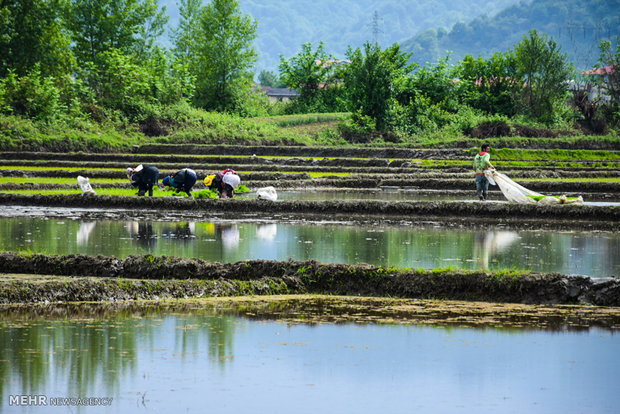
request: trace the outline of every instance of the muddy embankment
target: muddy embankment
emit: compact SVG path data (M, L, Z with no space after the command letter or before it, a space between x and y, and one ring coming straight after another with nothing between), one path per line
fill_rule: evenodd
M232 155L282 156L315 157L390 158L418 158L453 159L470 150L477 150L484 141L472 146L472 139L464 139L460 141L449 142L449 147L433 149L423 148L371 147L319 147L276 145L220 145L198 144L156 144L137 146L133 147L133 152L139 154L160 154L164 153L209 155L213 154ZM581 140L577 139L569 141L550 138L544 139L531 139L529 145L522 140L518 141L516 149L552 149L575 150L583 149L620 151L620 140L595 140L588 138ZM515 148L515 140L510 138L503 140L495 140L491 147L500 148Z
M620 306L620 280L611 278L598 280L587 277L532 273L517 275L479 271L449 271L402 270L364 265L324 264L314 261L274 261L256 260L225 264L208 262L198 259L147 256L132 256L122 259L112 257L76 255L56 256L2 252L0 256L0 274L55 275L42 277L8 276L0 277L0 303L15 303L124 300L170 298L313 293L352 296L368 296L520 303L525 304L588 304L602 306Z
M468 173L454 174L450 177L446 174L429 173L417 174L369 174L340 177L327 175L320 178L311 178L308 173L297 173L253 172L239 174L244 184L251 188L270 186L281 188L333 187L338 188L377 188L386 186L410 189L447 190L474 190L473 178L453 178L455 177L471 175ZM547 194L558 195L569 193L601 193L616 194L620 193L620 183L614 182L586 182L564 181L519 181L517 178L516 182L532 190ZM91 179L126 179L125 171L106 171L85 169L76 171L56 170L40 170L36 171L8 170L0 171L0 176L25 178L32 177L48 177L75 178L79 175L85 176ZM526 173L521 174L536 177L547 176L558 176L557 172L552 174ZM213 172L205 170L196 170L197 174L201 178ZM198 182L196 189L202 188L202 182ZM8 187L4 189L13 189L17 187Z
M541 329L566 332L586 330L595 327L620 331L620 307L607 307L584 305L540 305L471 301L434 300L378 297L342 296L311 294L280 294L274 295L228 296L164 300L121 300L93 302L41 302L25 305L21 303L0 305L0 320L9 321L57 320L110 319L131 314L135 318L165 316L172 313L194 315L228 315L260 321L267 320L290 324L352 323L369 324L416 324L438 326ZM56 280L63 278L54 276Z
M559 228L586 229L603 229L607 231L615 231L620 229L620 207L609 206L575 205L527 205L503 203L423 202L389 201L281 201L274 202L254 199L247 200L237 199L198 199L167 197L87 196L77 195L36 195L0 194L0 205L88 208L106 208L132 210L141 213L148 211L167 212L186 212L194 217L215 213L266 215L284 214L301 215L308 220L314 217L346 217L354 221L356 217L395 218L403 218L409 221L428 221L432 220L465 221L479 220L486 223L493 223L526 227L528 222L537 223L544 222L548 227L555 223Z
M264 164L258 163L247 164L238 162L228 163L201 162L197 163L161 163L151 159L148 163L156 165L162 174L184 168L192 168L201 176L205 176L228 166L240 172L247 171L254 173L312 173L325 174L376 175L380 178L387 177L413 176L418 177L431 176L437 178L445 177L452 178L471 178L473 173L469 164L460 166L450 165L421 166L415 163L399 163L393 162L383 166L369 165L355 165L349 166L343 165L312 165L284 162ZM134 166L137 162L127 163L112 162L70 161L0 160L0 165L15 168L0 171L5 176L27 176L52 173L57 171L64 176L69 172L75 172L76 168L80 170L82 175L91 175L97 170L109 170L110 178L119 178L129 164ZM610 163L615 168L599 167L583 167L527 166L516 166L498 167L501 172L513 178L611 178L619 176L618 169L620 164ZM39 167L34 171L24 169L24 167ZM105 171L97 171L96 174L105 174ZM39 168L48 167L48 171Z

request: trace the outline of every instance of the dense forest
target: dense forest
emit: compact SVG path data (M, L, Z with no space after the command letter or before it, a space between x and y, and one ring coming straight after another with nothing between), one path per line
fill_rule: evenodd
M449 31L444 28L432 28L401 42L403 49L413 53L413 59L418 62L434 62L450 53L453 61L461 60L467 54L488 57L497 51L505 51L520 40L524 33L532 29L536 29L553 37L561 46L578 69L590 68L598 59L598 46L601 40L610 39L620 35L620 0L532 0L531 3L523 1L507 8L496 14L482 15L467 23L462 21L453 25Z
M349 46L357 47L362 46L365 41L375 41L384 46L406 39L420 32L437 27L449 27L460 21L468 21L480 15L493 14L516 2L516 0L343 0L338 1L326 0L240 0L241 11L250 15L258 22L257 38L255 44L258 54L258 73L261 69L276 70L279 63L279 55L289 57L297 53L303 43L310 42L314 43L325 42L327 51L338 57L342 57ZM176 27L179 20L177 0L160 0L170 18L169 27Z

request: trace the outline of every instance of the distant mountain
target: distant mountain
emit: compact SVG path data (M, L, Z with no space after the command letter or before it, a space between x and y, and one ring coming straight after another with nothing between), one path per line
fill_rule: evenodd
M450 27L458 21L469 21L479 15L493 15L518 0L304 0L240 0L241 10L258 21L258 36L255 45L259 53L258 68L277 71L280 55L290 58L296 54L303 43L310 42L317 44L321 41L325 41L327 51L342 59L348 46L361 47L366 40L377 41L382 45L386 46L432 28L443 27ZM159 0L160 6L166 6L170 18L169 27L177 27L179 18L176 0Z
M412 60L421 63L434 62L452 52L451 58L453 62L461 59L467 54L488 57L497 52L504 52L518 43L529 30L536 29L553 37L562 47L562 52L567 53L579 70L591 67L598 59L598 45L602 39L612 39L616 36L620 36L620 0L534 0L530 2L520 2L492 15L483 15L472 20L468 23L458 22L449 30L441 29L429 29L400 43L403 50L413 53Z

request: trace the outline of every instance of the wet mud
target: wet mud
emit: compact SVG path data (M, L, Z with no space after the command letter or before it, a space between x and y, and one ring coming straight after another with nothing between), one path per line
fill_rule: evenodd
M620 207L614 206L584 205L528 205L504 203L457 202L443 201L436 202L378 201L361 201L357 200L343 201L279 201L275 202L253 199L195 199L171 197L151 197L60 195L27 195L0 193L0 205L61 207L74 208L97 208L133 210L142 213L149 211L159 212L165 216L167 212L189 212L197 218L202 215L216 213L272 215L285 214L302 215L309 220L316 216L329 217L337 215L348 217L401 218L411 221L430 221L435 219L440 221L479 220L488 223L527 226L528 221L532 224L543 222L549 227L554 223L561 228L567 226L572 229L600 229L612 232L620 229Z
M35 302L113 300L297 293L309 293L354 296L368 296L538 304L584 304L602 306L620 306L620 279L593 279L588 277L533 273L514 274L502 272L447 270L441 271L395 269L366 265L323 264L316 261L280 261L256 260L222 264L195 259L148 255L123 258L77 255L58 256L4 252L0 254L0 273L66 276L78 277L67 279L6 277L0 279L0 303L28 303Z
M583 305L532 305L462 301L340 296L314 294L296 295L277 295L195 298L167 300L129 300L82 303L60 303L14 304L0 305L0 319L7 321L59 320L107 319L124 316L142 317L175 314L202 315L231 315L252 320L267 321L273 320L289 324L355 323L360 324L408 324L438 326L466 326L480 328L504 328L537 329L556 331L579 331L597 328L616 330L620 329L620 308ZM26 279L25 274L13 277Z

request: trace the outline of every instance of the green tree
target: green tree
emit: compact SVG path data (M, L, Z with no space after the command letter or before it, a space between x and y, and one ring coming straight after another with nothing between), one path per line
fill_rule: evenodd
M464 85L463 103L492 114L500 114L512 116L516 113L513 90L521 85L517 77L516 62L512 53L496 53L486 60L481 57L475 59L470 55L466 55L455 69L455 75Z
M344 74L344 88L346 94L347 109L353 114L353 120L359 123L368 118L374 121L376 129L380 131L385 131L389 129L393 109L396 102L397 88L403 77L410 72L414 66L407 63L412 54L400 52L400 47L397 43L382 51L380 47L375 43L366 42L364 46L364 53L358 48L353 51L350 47L347 53L347 58L351 61Z
M280 80L277 75L277 74L271 71L263 70L259 73L258 80L262 87L276 87L276 88L285 86Z
M202 0L179 0L179 20L178 27L171 29L172 34L171 38L173 42L174 46L173 52L178 59L185 62L190 66L197 63L198 46L200 37L200 16L203 10L202 4ZM197 73L197 66L191 69Z
M147 61L157 38L163 33L165 25L168 19L164 9L160 10L156 0L70 0L71 4L66 15L67 27L71 31L74 44L74 52L80 64L87 62L96 62L99 55L108 50L114 49L128 55L135 55Z
M191 33L195 33L195 39L185 44L176 45L179 50L184 50L193 62L190 66L194 71L197 81L194 102L199 106L208 110L227 111L240 111L246 98L250 91L253 75L251 71L257 59L257 55L252 43L256 37L257 23L248 15L242 15L238 0L214 0L198 12L197 24L190 24L187 30Z
M65 8L65 0L2 0L0 4L0 77L4 77L11 71L22 76L27 75L38 64L37 72L44 76L62 76L70 73L74 63L73 56L70 49L70 40L63 27L61 11Z
M279 68L281 82L288 87L298 90L300 94L297 104L299 111L312 111L323 112L327 110L332 110L335 103L335 97L339 82L339 66L334 61L334 57L326 52L324 43L320 42L314 51L312 42L303 44L300 52L289 60L281 56ZM332 101L332 105L324 105L325 101Z
M608 122L615 126L620 126L620 43L617 36L615 39L615 49L611 41L602 41L599 46L600 54L599 60L596 66L601 74L597 76L597 82L606 99L602 103L603 114Z
M553 122L554 112L558 105L564 105L568 92L567 85L573 74L573 65L569 63L567 55L562 53L557 43L546 35L540 36L536 30L531 30L528 36L524 36L522 41L515 47L514 54L518 76L523 82L523 90L518 98L523 112L533 117L546 122Z

